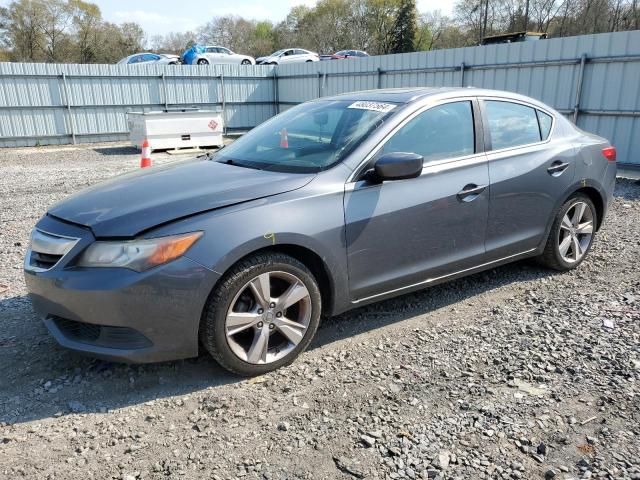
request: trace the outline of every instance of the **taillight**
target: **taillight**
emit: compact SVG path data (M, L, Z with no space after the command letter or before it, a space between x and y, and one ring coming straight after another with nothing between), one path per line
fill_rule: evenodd
M616 160L616 154L617 156L616 148L612 146L608 146L610 147L603 148L602 151L603 156L610 162L615 162Z

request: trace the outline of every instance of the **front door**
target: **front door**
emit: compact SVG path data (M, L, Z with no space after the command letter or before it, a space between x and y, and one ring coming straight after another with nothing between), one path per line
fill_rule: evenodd
M482 263L488 211L489 180L487 164L480 140L476 140L475 130L479 131L478 110L473 101L456 101L433 106L410 119L389 138L376 155L393 152L410 152L424 156L424 167L421 176L411 179L377 183L361 179L347 185L344 204L350 289L352 300L357 301L418 284L428 284L430 280Z

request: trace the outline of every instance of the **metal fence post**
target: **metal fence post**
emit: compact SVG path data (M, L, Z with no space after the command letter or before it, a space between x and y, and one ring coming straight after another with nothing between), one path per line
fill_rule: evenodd
M460 87L464 87L464 81L465 63L463 62L461 62L460 67Z
M168 93L166 79L164 71L161 76L162 80L163 88L164 104L165 110L168 110Z
M578 77L576 86L574 106L573 113L573 123L577 124L578 117L579 115L580 103L584 73L585 65L587 57L585 53L581 55L580 62Z
M70 92L67 81L66 74L62 71L61 75L63 83L66 107L68 115L69 122L69 126L72 139L72 144L76 145L76 138L75 131L76 131L75 124L75 120L71 108L71 103Z
M377 89L380 89L381 87L381 81L382 71L380 67L378 67L377 70Z
M223 129L223 134L226 135L227 129L226 102L224 75L222 72L219 77L220 78L221 86L221 97L222 109Z
M273 81L272 79L274 92L273 91L274 99L274 108L275 114L279 114L279 84L277 71L276 67L273 67Z
M318 71L318 89L317 96L319 99L322 95L322 91L321 93L322 87L322 81L321 83L322 76L322 72Z

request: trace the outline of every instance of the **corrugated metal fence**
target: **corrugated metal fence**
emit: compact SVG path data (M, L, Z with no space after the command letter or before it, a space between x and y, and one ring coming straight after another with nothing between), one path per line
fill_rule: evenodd
M273 66L221 66L97 65L0 63L0 147L39 145L123 140L128 138L127 112L156 110L195 106L204 109L223 109L227 126L232 129L249 129L275 114Z
M238 67L224 66L137 66L0 64L0 146L7 146L116 140L127 139L126 112L193 105L205 108L223 108L229 129L247 129L260 123L278 111L307 100L349 91L391 87L424 86L472 86L513 91L534 97L556 108L586 130L608 137L617 146L621 163L640 165L640 30L530 42L373 57L365 59L273 66Z

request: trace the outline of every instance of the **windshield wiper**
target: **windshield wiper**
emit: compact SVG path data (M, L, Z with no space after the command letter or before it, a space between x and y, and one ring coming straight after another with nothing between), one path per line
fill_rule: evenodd
M227 159L225 160L220 160L219 163L235 166L243 168L246 168L258 170L263 170L263 168L256 166L257 165L241 162L236 161L238 160L231 159Z

